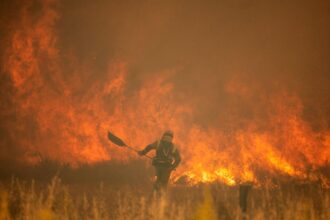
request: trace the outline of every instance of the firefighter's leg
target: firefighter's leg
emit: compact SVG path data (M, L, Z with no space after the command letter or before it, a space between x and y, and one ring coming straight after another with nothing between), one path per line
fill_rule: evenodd
M165 187L166 183L166 169L163 167L156 167L156 180L154 185L154 189L157 193L161 193L161 191L163 191Z
M156 176L156 180L154 184L154 191L156 192L160 191L161 185L161 183L162 171L160 167L155 167Z
M172 171L168 168L166 167L162 169L161 172L160 179L161 189L165 191L166 191L170 176L171 172Z
M154 191L158 193L161 193L161 191L166 191L170 176L171 172L171 170L169 168L165 167L155 167L156 169L156 180L154 184Z

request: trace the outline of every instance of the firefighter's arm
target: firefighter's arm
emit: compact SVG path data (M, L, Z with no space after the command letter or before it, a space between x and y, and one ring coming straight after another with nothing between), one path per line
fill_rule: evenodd
M172 168L173 170L177 168L176 167L180 164L181 160L181 157L179 152L178 149L175 149L175 152L173 154L174 159L174 163L172 164Z
M158 142L154 142L154 143L147 145L143 150L139 151L138 152L139 155L141 156L146 154L150 151L154 149L156 149L157 143Z

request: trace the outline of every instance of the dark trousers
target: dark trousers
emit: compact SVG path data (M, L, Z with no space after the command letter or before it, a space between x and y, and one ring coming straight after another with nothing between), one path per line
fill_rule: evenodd
M155 166L156 176L156 181L154 185L154 190L158 192L159 192L163 190L165 191L167 188L167 187L169 180L171 172L171 169L168 167L161 167Z

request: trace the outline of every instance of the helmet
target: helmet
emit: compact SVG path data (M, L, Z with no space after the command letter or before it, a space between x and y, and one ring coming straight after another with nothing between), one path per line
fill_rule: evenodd
M172 130L168 130L164 132L162 138L163 141L172 142L172 141L174 134Z

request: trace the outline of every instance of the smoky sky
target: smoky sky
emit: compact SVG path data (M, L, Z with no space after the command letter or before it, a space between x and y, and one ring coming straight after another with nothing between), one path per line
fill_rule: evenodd
M129 64L132 86L139 86L139 82L149 75L156 74L165 69L180 69L172 80L178 84L178 88L182 90L193 98L197 96L196 91L205 91L214 103L217 99L224 83L234 75L244 75L243 79L251 79L259 81L266 85L275 82L286 85L291 89L297 90L304 97L306 102L317 99L318 104L326 105L329 101L329 92L328 85L330 81L329 65L330 51L330 4L325 1L260 1L256 0L191 1L137 1L74 0L58 2L58 12L60 17L56 25L58 34L58 44L63 56L69 51L75 54L79 60L85 63L91 63L100 69L98 74L102 74L101 70L106 68L110 60L123 60ZM2 18L1 26L8 27L15 24L16 16L22 2L18 1L2 1L1 6ZM38 14L38 4L30 11L36 15ZM4 30L10 32L10 28Z
M311 122L321 114L329 126L330 100L330 3L322 0L312 1L276 1L248 0L190 1L177 0L162 1L76 0L58 1L57 8L59 17L56 21L57 46L59 50L59 56L66 62L72 62L71 57L75 57L77 63L91 66L93 74L89 76L89 81L103 79L110 62L123 61L128 65L128 96L142 86L144 80L167 71L172 71L176 74L170 74L169 79L175 86L175 90L193 105L197 112L195 118L199 124L206 126L222 113L226 111L224 103L229 101L224 89L228 81L236 78L248 86L257 83L262 93L270 93L275 88L282 88L300 97L304 105L304 117ZM0 3L1 48L6 48L10 37L9 33L14 29L23 2L5 0ZM36 20L40 11L40 2L36 2L29 10ZM5 73L1 72L1 79L5 81ZM3 97L9 93L7 89L3 90ZM0 52L2 60L6 54ZM3 82L4 87L9 85Z
M150 75L156 74L165 69L179 69L176 75L171 78L177 85L177 89L181 90L192 99L199 99L201 109L206 109L223 99L221 92L226 81L236 75L243 76L242 80L257 80L267 88L275 82L284 86L298 93L304 100L307 105L316 105L322 108L328 108L329 101L330 65L329 61L330 55L330 4L325 1L246 1L148 1L61 1L60 8L61 19L58 24L60 38L58 44L64 48L71 48L81 60L92 62L100 68L106 68L109 59L117 59L126 61L132 74L131 79L132 86L139 86L139 82ZM203 100L207 96L208 101Z

